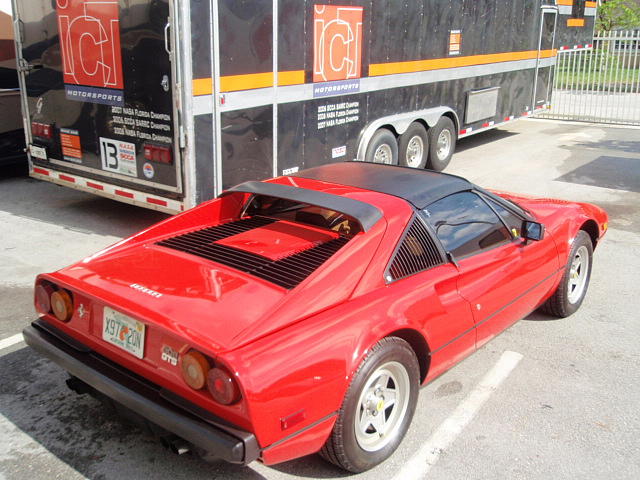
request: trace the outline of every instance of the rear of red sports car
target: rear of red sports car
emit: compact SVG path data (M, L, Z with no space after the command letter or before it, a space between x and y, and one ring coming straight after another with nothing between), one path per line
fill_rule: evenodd
M237 352L289 326L326 309L338 306L349 298L384 238L399 234L412 212L403 200L359 189L297 178L295 184L337 202L336 209L309 207L275 215L263 216L273 197L261 196L262 204L246 206L252 192L233 192L155 226L58 272L37 277L35 301L40 319L24 331L27 342L71 373L70 386L81 392L100 393L151 422L164 442L182 451L183 439L206 455L237 463L248 463L258 458L270 464L317 451L331 428L346 387L347 359L341 365L330 355L332 339L306 339L304 349L319 348L315 362L297 369L286 344L303 345L295 339L282 338L283 351L252 352L253 363L237 358ZM360 220L340 211L340 199L365 211ZM283 179L273 186L292 189L291 180ZM395 212L389 222L384 216L386 210ZM226 358L234 351L234 364Z

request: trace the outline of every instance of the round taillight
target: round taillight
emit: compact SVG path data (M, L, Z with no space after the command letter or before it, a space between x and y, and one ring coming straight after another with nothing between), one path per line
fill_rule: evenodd
M208 390L216 402L225 405L229 405L238 401L240 397L239 389L233 377L227 372L221 368L215 367L208 372L207 381Z
M56 318L62 322L66 322L70 320L73 314L73 301L70 293L65 290L56 290L51 296L51 307Z
M54 287L48 283L40 283L35 288L35 305L38 312L45 314L51 313L51 296L55 291Z
M199 352L193 350L182 356L181 368L183 379L190 387L196 390L202 389L205 386L206 382L207 371L209 370L209 364L206 358Z

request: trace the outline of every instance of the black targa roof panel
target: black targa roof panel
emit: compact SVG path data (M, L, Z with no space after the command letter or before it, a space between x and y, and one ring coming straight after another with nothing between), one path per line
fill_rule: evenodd
M428 170L421 170L404 167L363 162L342 162L303 170L291 176L294 176L355 187L400 197L420 209L424 208L431 203L453 193L472 189L474 185L462 178L456 176Z
M345 197L312 190L279 184L254 181L248 181L235 186L222 193L222 195L234 192L240 192L258 194L281 198L333 210L350 216L357 220L361 225L364 231L369 231L382 216L382 212L376 207L370 204L357 200Z

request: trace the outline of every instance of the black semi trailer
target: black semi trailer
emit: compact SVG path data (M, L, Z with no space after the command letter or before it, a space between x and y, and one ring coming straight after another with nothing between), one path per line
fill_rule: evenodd
M324 163L352 160L398 163L418 168L444 169L453 153L457 139L509 122L547 108L557 48L589 48L595 16L595 3L582 0L339 0L13 0L23 108L33 177L162 211L178 212L216 195L227 187L246 180L281 175Z

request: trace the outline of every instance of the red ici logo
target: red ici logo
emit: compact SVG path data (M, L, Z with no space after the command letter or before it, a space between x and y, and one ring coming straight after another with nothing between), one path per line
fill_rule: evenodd
M348 6L314 5L314 61L313 82L319 82L336 81L361 78L363 7L359 6Z
M122 90L123 82L119 24L119 9L117 0L56 0L65 84ZM86 90L83 95L88 96ZM95 99L96 90L93 94Z

